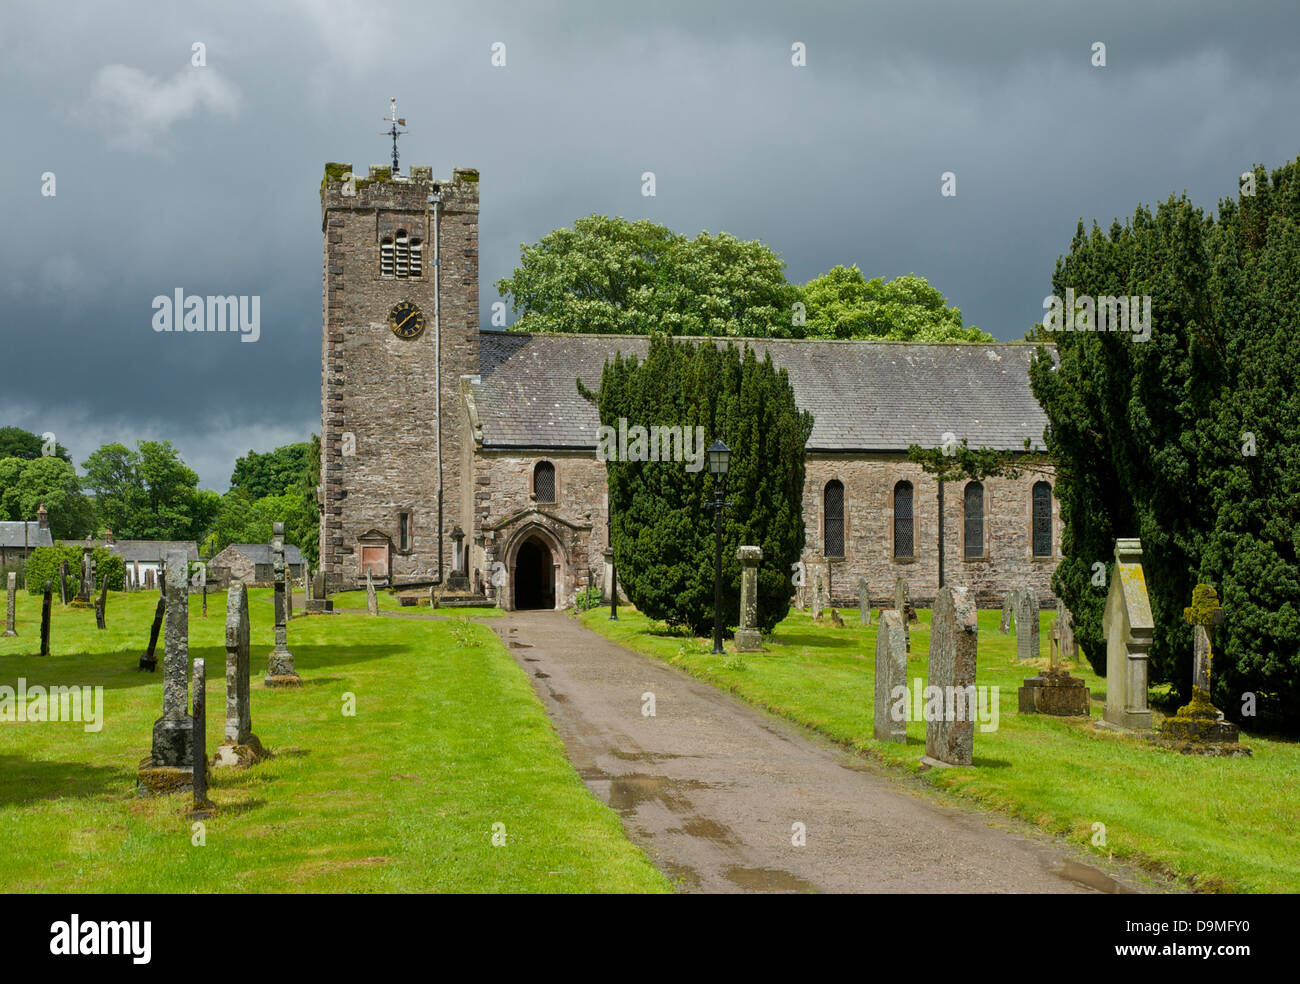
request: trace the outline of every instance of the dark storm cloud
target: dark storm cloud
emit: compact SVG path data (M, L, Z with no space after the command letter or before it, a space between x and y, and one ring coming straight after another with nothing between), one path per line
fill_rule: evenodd
M858 263L868 275L924 274L975 324L1002 338L1019 337L1040 315L1052 267L1079 218L1109 220L1183 189L1206 208L1234 189L1237 174L1256 161L1274 166L1297 154L1300 12L1275 4L994 4L584 3L508 6L299 2L277 6L202 4L179 10L93 4L30 5L8 12L0 41L3 227L0 237L0 422L56 432L78 461L104 441L170 437L211 487L224 488L235 455L305 438L319 426L320 240L318 189L324 160L350 160L359 170L388 158L380 120L393 94L412 131L402 142L402 162L482 170L481 299L485 326L498 279L513 269L520 245L590 212L654 218L686 233L723 230L765 240L784 255L792 279L803 281L838 263ZM261 338L153 333L151 299L180 287L191 293L261 296ZM956 172L958 196L939 196L941 172ZM657 197L640 196L640 174L655 171ZM1107 44L1107 67L1090 66L1092 42ZM490 45L506 43L507 67L490 66ZM793 42L807 45L807 68L790 66ZM57 197L40 196L43 172L56 173ZM206 44L207 67L190 66L194 41Z

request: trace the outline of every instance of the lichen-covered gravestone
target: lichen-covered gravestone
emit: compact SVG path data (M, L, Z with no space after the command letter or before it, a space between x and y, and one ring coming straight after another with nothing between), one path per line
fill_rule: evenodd
M910 625L912 610L910 599L910 587L908 583L903 577L899 576L896 580L893 597L894 603L894 610L898 611L902 617L905 631L906 650L910 653Z
M193 662L193 686L192 711L193 733L193 769L192 776L193 804L191 815L207 815L212 806L207 797L208 786L206 744L206 683L205 662L204 658L195 658ZM188 594L188 580L185 587Z
M1015 615L1017 644L1017 660L1022 661L1040 658L1039 604L1036 592L1027 586L1015 592Z
M739 615L740 626L735 633L734 642L737 652L757 652L762 650L762 637L757 625L757 570L762 558L762 551L760 547L743 545L738 548L737 559L742 565L741 593Z
M858 595L860 614L860 625L867 626L871 625L871 615L868 583L866 578L859 578L858 583Z
M1142 547L1139 539L1116 540L1114 570L1111 576L1103 619L1103 632L1107 644L1105 721L1115 726L1132 729L1151 728L1152 716L1148 701L1148 654L1154 638L1154 624L1141 561Z
M377 598L372 578L371 570L367 567L366 574L367 610L370 615L375 616L379 614Z
M168 573L166 585L166 622L164 632L163 715L154 722L151 756L141 763L137 783L137 795L149 795L192 790L194 782L194 720L188 711L189 681L187 553L182 550L170 551L167 557Z
M68 571L68 564L66 560L61 562L60 567L61 604L68 605L68 587L67 583Z
M1059 716L1087 716L1090 712L1090 693L1084 681L1071 676L1058 661L1059 650L1058 646L1063 630L1061 612L1068 618L1068 610L1058 601L1058 617L1051 630L1051 644L1049 648L1049 667L1046 672L1026 679L1018 691L1018 708L1021 713L1042 713ZM1072 630L1069 637L1073 641Z
M968 766L973 763L973 742L976 701L975 681L977 664L978 630L976 607L966 588L945 586L938 591L931 618L928 687L938 687L943 695L943 713L931 715L927 710L926 754L930 759L951 765Z
M17 576L15 572L9 572L7 576L6 628L3 635L7 637L13 637L17 635L16 630L16 588Z
M223 741L215 751L213 765L217 767L241 767L253 764L266 756L265 750L252 730L250 686L251 666L249 613L246 586L237 581L228 589L227 614L225 629L226 666L226 717Z
M809 565L808 571L810 595L810 606L811 616L814 621L821 621L823 616L824 600L822 590L822 574L821 565L815 563Z
M166 605L165 599L160 598L156 604L154 616L151 626L148 647L145 653L141 656L138 668L141 670L156 671L156 645L164 618Z
M999 631L1005 635L1010 634L1016 603L1016 597L1019 590L1013 590L1004 597L999 627Z
M1184 619L1194 627L1194 653L1192 699L1172 716L1161 721L1160 732L1163 739L1184 743L1180 749L1185 752L1207 752L1249 754L1249 749L1237 745L1240 729L1226 719L1213 703L1210 694L1212 653L1210 630L1224 620L1216 590L1212 586L1201 583L1194 587L1192 605L1184 609Z
M906 742L906 714L893 714L897 687L903 687L902 701L905 707L907 688L907 658L905 625L901 612L882 610L877 628L877 641L875 661L874 720L873 734L878 741Z
M295 670L294 656L287 646L287 625L286 618L288 610L285 598L287 583L284 550L284 522L275 522L273 526L272 549L272 558L275 581L275 644L269 658L268 671L264 681L266 686L274 687L297 686L301 684L301 679Z
M92 601L94 588L94 569L95 563L93 558L92 547L83 547L83 552L79 590L76 599L79 602L87 604Z
M99 596L96 601L95 606L95 612L97 629L102 630L106 630L106 605L108 589L107 578L105 578Z

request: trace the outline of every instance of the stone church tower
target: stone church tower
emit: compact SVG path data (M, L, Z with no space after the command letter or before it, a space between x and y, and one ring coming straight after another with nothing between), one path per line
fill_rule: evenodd
M330 590L364 580L366 567L378 578L402 583L442 582L453 569L453 531L466 520L461 505L470 498L466 426L459 396L459 377L479 372L478 279L478 172L456 168L450 181L434 179L430 167L411 167L409 176L395 176L389 168L372 166L368 178L352 176L350 163L327 164L321 191L323 254L322 422L320 565Z

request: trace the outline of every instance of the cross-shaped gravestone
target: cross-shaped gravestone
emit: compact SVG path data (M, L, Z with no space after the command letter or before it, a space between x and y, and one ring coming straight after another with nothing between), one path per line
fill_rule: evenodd
M1201 690L1209 700L1212 652L1210 629L1223 623L1224 611L1220 605L1216 590L1208 584L1197 584L1193 592L1192 605L1184 609L1184 619L1194 626L1194 654L1193 683L1194 691Z

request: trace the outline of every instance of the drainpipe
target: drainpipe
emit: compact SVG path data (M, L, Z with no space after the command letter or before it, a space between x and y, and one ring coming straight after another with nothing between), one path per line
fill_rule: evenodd
M443 584L444 542L443 519L443 486L441 392L441 341L440 318L440 209L441 197L439 185L435 184L433 193L427 198L433 209L434 233L434 254L433 258L434 284L435 368L436 459L437 465L437 567L434 584Z

